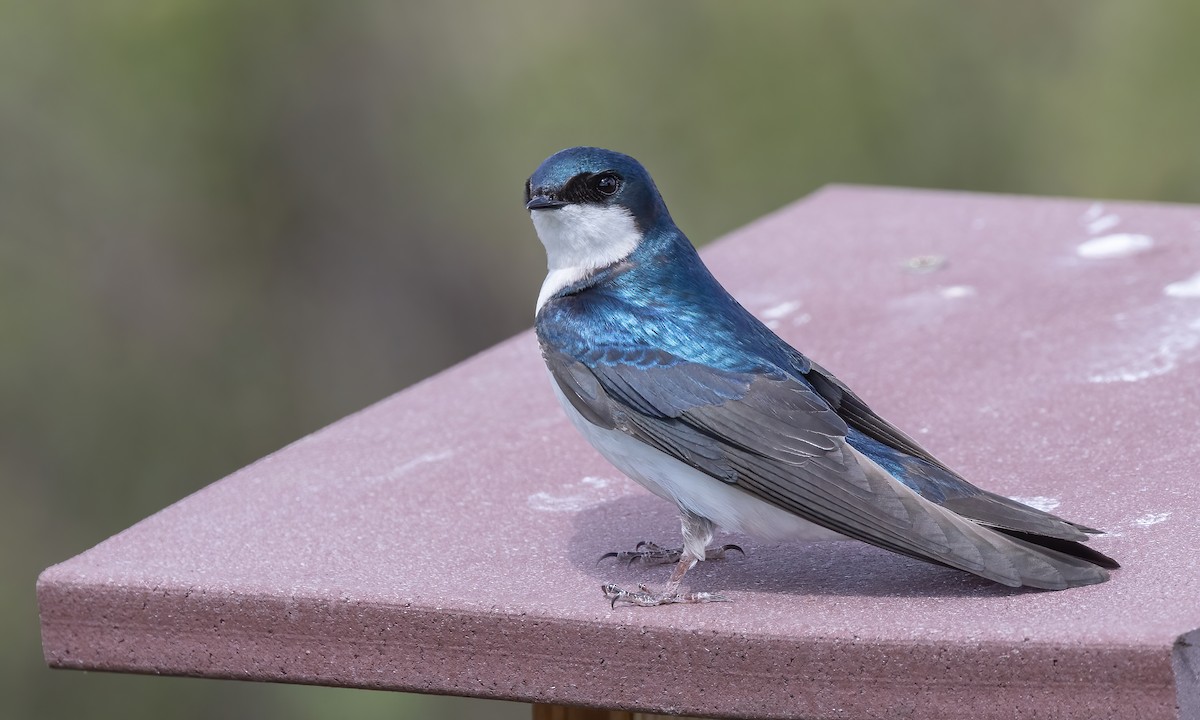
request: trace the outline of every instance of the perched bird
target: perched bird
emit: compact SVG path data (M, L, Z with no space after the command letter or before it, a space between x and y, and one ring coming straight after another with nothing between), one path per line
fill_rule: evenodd
M737 302L712 276L687 238L675 225L649 173L630 156L599 148L579 147L560 151L544 161L525 184L525 205L548 256L548 273L536 303L536 333L560 403L578 430L612 465L680 509L683 547L672 551L650 544L617 556L676 563L665 589L601 587L610 600L645 605L726 600L717 594L679 590L685 573L698 562L735 546L709 549L715 527L769 539L853 538L918 559L970 572L1005 585L1057 589L1104 582L1118 562L1079 543L1100 532L973 486L876 413L835 376L787 344Z

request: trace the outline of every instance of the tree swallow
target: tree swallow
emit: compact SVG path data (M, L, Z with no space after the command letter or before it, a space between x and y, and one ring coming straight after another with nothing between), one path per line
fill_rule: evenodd
M717 594L679 590L685 573L698 562L731 547L708 549L716 527L772 540L852 538L921 560L963 570L1008 586L1059 589L1104 582L1118 562L1079 543L1100 532L973 486L876 413L836 377L782 340L738 303L709 272L684 234L675 225L650 175L633 157L603 149L577 146L546 158L525 184L525 205L548 256L548 273L537 300L535 329L558 399L575 426L600 453L625 474L679 508L684 547L673 551L646 544L618 557L675 561L675 569L662 592L602 585L608 599L646 606L726 600Z

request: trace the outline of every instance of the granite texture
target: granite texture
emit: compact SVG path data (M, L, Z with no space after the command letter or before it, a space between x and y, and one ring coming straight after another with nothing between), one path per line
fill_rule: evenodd
M554 399L533 338L528 332L278 451L42 574L38 586L45 657L55 667L369 687L712 716L838 718L1200 718L1200 582L1196 549L1200 544L1200 208L833 186L737 231L703 253L715 273L744 304L970 480L1111 533L1092 542L1125 564L1107 584L1058 592L1017 591L852 542L772 545L734 536L748 555L700 565L688 577L691 587L728 594L733 604L612 609L599 590L601 582L661 584L670 570L596 564L597 557L644 539L676 544L679 530L672 509L608 466L570 427Z

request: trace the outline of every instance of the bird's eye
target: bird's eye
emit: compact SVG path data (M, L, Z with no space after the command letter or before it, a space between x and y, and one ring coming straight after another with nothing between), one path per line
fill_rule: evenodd
M597 177L595 181L595 187L602 195L611 196L615 194L620 189L620 182L617 176L610 174L604 174Z

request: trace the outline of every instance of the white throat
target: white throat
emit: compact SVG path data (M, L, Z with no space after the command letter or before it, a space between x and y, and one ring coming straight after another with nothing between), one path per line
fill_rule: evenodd
M534 314L558 291L586 277L594 271L616 263L630 254L642 238L631 213L619 206L601 206L585 204L573 204L554 209L531 210L531 218L538 236L546 250L549 271L542 285Z

